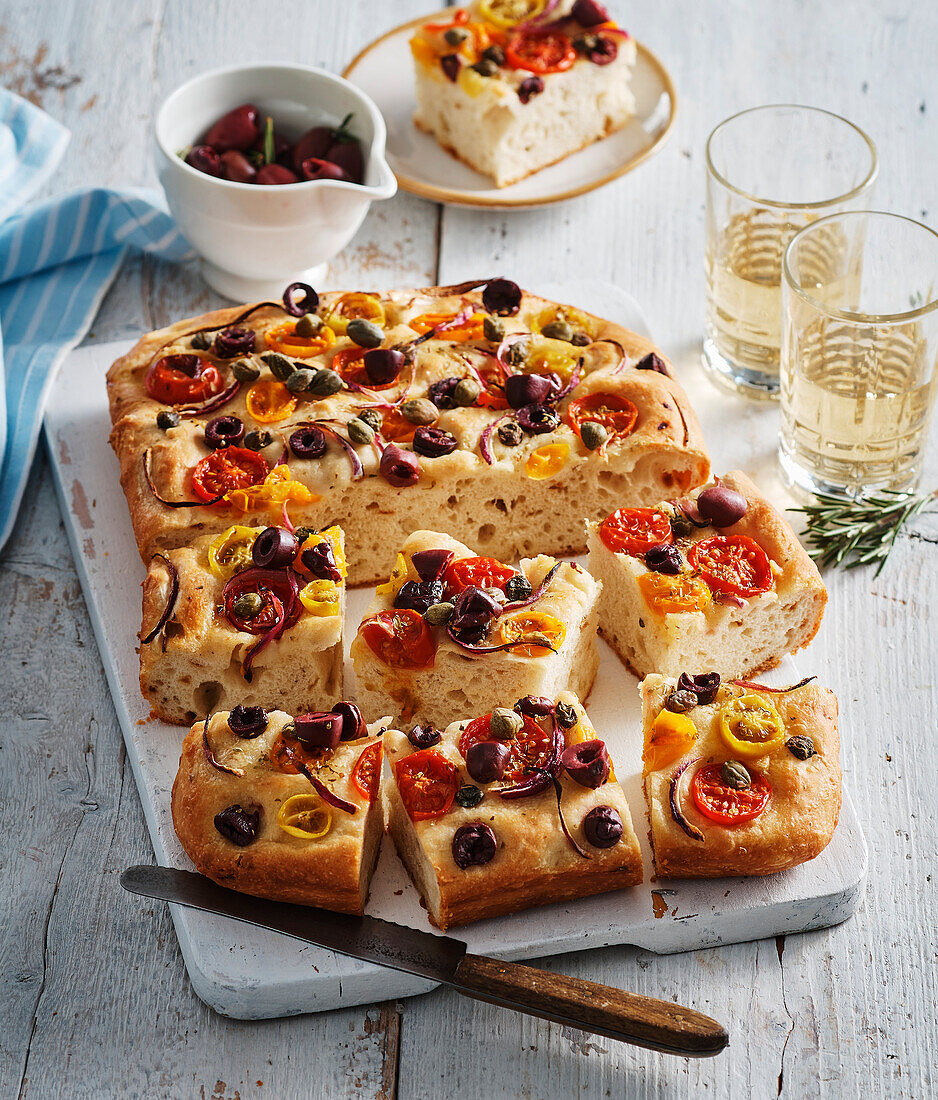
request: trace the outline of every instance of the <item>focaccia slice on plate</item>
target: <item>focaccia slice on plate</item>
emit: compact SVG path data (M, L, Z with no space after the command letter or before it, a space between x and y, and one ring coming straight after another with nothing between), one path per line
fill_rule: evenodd
M718 675L685 676L678 681L653 674L642 682L645 787L656 870L662 878L706 878L737 875L765 875L793 867L816 857L831 841L841 806L841 772L839 760L838 705L834 692L809 682L781 692L745 681L721 683Z
M619 508L601 522L588 522L589 570L603 585L599 603L599 631L635 675L658 673L675 676L685 669L714 670L730 678L753 674L775 667L783 656L809 644L819 629L828 596L818 571L787 521L745 474L735 471L684 498L645 509Z
M544 555L522 560L517 570L492 557L475 555L469 547L440 532L420 530L406 538L389 580L380 585L349 649L356 673L357 697L367 717L391 712L404 724L427 723L443 728L459 715L487 709L528 694L554 697L565 687L586 698L598 669L595 608L600 587L582 567Z
M291 717L285 712L239 707L196 723L186 737L172 793L172 814L175 832L198 870L223 886L257 896L359 914L363 912L384 826L383 805L380 792L385 722L366 727L356 707L344 702L327 713Z
M561 692L556 700L525 698L512 710L502 708L451 724L442 732L425 726L408 734L388 730L384 739L392 778L387 783L389 827L400 856L423 899L431 922L442 929L535 906L624 888L642 882L641 855L625 797L611 767L607 751L574 693Z

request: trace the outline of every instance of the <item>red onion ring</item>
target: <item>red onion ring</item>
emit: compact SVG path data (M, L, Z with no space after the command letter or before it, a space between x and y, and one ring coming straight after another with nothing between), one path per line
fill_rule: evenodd
M241 381L236 380L224 390L200 406L192 406L184 408L177 408L176 411L181 418L186 419L197 417L215 411L237 395L242 385Z
M579 383L581 379L581 370L585 361L581 355L571 375L570 380L565 387L555 394L548 396L547 402L556 405L573 391Z
M549 715L552 725L552 739L551 758L546 768L531 768L535 774L513 786L499 790L499 796L507 800L514 800L538 793L546 789L552 776L556 775L560 765L560 759L564 744L564 736L553 716Z
M205 759L207 763L217 770L224 773L239 777L243 777L245 771L234 769L220 763L215 757L208 739L208 728L210 719L212 716L210 712L206 717L203 729L202 743L203 753Z
M781 694L795 691L817 679L816 675L805 678L795 684L785 687L775 687L759 684L755 682L740 679L736 679L731 682L735 685L742 688L776 694Z
M516 25L516 30L528 30L539 25L558 5L561 0L548 0L544 9L528 19ZM554 22L563 22L563 20L558 20Z
M282 526L292 533L295 533L295 528L288 515L288 501L284 499L282 510Z
M289 603L286 608L274 593L267 590L275 610L280 620L251 647L242 662L242 675L246 682L251 683L253 675L252 667L254 659L273 641L280 637L286 628L295 608L298 589L296 577L292 570L286 570L291 586L291 595Z
M562 787L559 778L545 769L535 768L535 771L545 773L554 786L556 795L558 814L562 831L564 835L578 855L586 859L593 859L592 855L582 849L570 832L568 828L563 815L561 803Z
M297 770L306 777L323 800L330 805L351 814L357 813L358 807L335 794L320 780L315 775L292 749L284 741L283 748L284 755Z
M514 416L514 410L510 410L494 421L490 422L483 431L480 436L479 445L482 456L488 465L493 465L495 460L494 455L491 449L490 440L491 435L498 425Z
M538 586L528 598L503 605L502 610L502 614L528 606L536 601L542 596L549 586L560 567L562 563L558 560L551 568Z
M672 499L667 502L680 511L695 528L702 529L707 528L711 526L710 522L703 519L698 510L694 501L687 498Z
M746 602L741 598L731 593L715 592L712 594L713 602L721 605L742 608L746 606Z
M144 473L147 485L155 499L165 506L173 508L208 507L220 502L225 499L226 493L220 495L206 501L170 501L160 496L153 482L151 472L151 462L152 448L147 448L143 457Z
M495 358L502 372L503 378L512 373L513 369L504 357L511 346L524 340L530 339L531 333L523 332L514 332L506 335L499 344L495 352Z
M145 637L141 638L141 644L145 645L151 643L161 632L172 615L179 593L179 574L176 565L161 553L157 553L152 556L160 559L166 564L171 582L171 587L167 602L155 626Z
M360 480L364 475L364 467L354 447L350 442L331 426L328 420L316 420L305 423L318 427L339 442L348 456L352 469L352 480Z
M686 818L680 807L680 784L683 774L690 765L697 762L696 758L684 763L675 771L670 782L669 795L670 808L673 820L680 826L685 833L693 839L701 841L705 840L704 834Z

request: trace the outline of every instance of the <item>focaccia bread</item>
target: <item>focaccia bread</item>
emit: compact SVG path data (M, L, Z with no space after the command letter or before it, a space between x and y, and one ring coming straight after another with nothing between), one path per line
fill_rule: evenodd
M309 292L301 305L294 287L284 298L299 319L278 303L215 311L150 334L111 367L108 380L115 447L140 553L147 563L155 552L190 544L200 534L216 534L235 523L259 527L278 522L286 500L292 522L318 530L336 523L346 531L350 585L373 583L386 575L405 536L434 518L435 526L506 561L539 551L559 554L584 550L583 517L601 518L616 504L642 505L684 492L707 478L709 465L697 421L683 392L650 342L600 318L524 293L507 279L461 286L369 294Z
M144 584L140 658L140 686L156 717L178 724L187 724L215 709L229 709L237 702L302 712L343 694L343 629L345 602L343 533L336 527L320 532L234 525L216 536L201 536L191 545L153 555Z
M284 712L238 707L195 724L185 739L172 794L172 818L177 836L198 870L223 886L253 895L360 915L364 909L384 827L384 813L380 790L385 722L366 727L354 705L342 702L332 712L291 717Z
M661 878L707 878L731 875L766 875L793 867L816 857L829 843L838 820L841 803L841 773L839 760L838 703L832 691L807 682L781 693L750 682L721 683L717 673L670 680L654 673L642 682L645 787L656 870Z
M415 126L435 137L449 153L504 187L560 160L624 126L636 111L630 83L637 52L633 38L616 25L599 4L563 0L549 12L537 1L478 0L466 8L451 10L421 26L411 40L416 82Z
M563 691L556 700L525 698L512 710L503 709L450 724L444 731L416 728L408 737L396 730L386 732L385 743L391 775L386 791L390 830L399 854L424 901L431 922L442 929L535 906L619 889L642 882L641 856L625 797L611 767L607 752L575 694Z
M588 523L589 570L603 585L599 603L599 631L629 668L639 677L655 671L674 676L689 668L715 670L730 678L752 674L775 667L784 655L806 646L818 631L828 596L817 568L782 515L743 473L736 471L680 500L665 502L650 510L619 509L601 523Z
M585 699L598 669L595 608L600 586L581 567L543 555L521 561L518 571L491 557L475 556L469 547L437 531L416 531L405 541L388 582L380 585L349 649L356 675L356 696L366 716L391 713L403 724L427 723L443 728L459 714L490 709L504 700L530 694L553 698L565 686Z

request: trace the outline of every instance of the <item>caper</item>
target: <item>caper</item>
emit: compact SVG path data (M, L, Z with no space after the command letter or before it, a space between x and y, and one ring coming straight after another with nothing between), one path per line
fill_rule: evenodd
M523 730L523 717L511 709L498 707L492 711L490 719L490 735L497 740L513 740Z
M208 350L212 344L212 339L208 333L200 331L193 335L190 342L193 349L200 350Z
M505 594L510 602L515 602L528 599L532 594L533 589L530 583L524 575L519 573L509 578L505 585L504 590Z
M498 66L506 64L506 56L505 51L500 45L494 44L485 49L482 53L481 57L490 60Z
M542 335L547 338L566 342L570 342L574 334L571 326L566 322L562 320L556 320L543 326L541 330Z
M260 376L260 369L257 365L246 359L239 359L234 361L231 367L232 373L236 379L242 382L253 382Z
M571 338L570 342L573 346L582 347L588 346L592 341L588 334L581 332L575 332Z
M738 761L728 760L723 763L721 769L721 779L730 788L736 790L748 789L751 785L751 777L745 766Z
M294 529L294 535L300 548L312 535L316 534L315 529L309 527L301 526Z
M364 348L376 348L380 346L384 338L383 330L376 324L363 318L354 318L348 322L346 334L353 342Z
M455 797L457 804L464 808L473 808L479 805L482 801L484 797L484 793L479 787L469 784L460 787L457 791Z
M481 392L481 388L477 382L471 378L463 378L457 384L453 391L452 397L454 404L460 407L469 407L475 404Z
M697 706L698 701L695 693L687 690L677 690L670 693L666 700L665 705L666 709L674 713L685 713Z
M793 756L800 760L806 760L815 755L816 751L813 739L807 735L796 735L787 740L786 745Z
M583 443L590 451L596 450L608 441L609 437L609 433L605 426L599 422L588 420L580 423L580 436Z
M694 526L685 514L679 509L674 509L667 512L669 522L674 539L679 539L691 535L694 530Z
M590 33L577 36L573 39L573 46L580 54L587 54L597 49L600 44L600 39L596 34Z
M576 725L578 721L578 715L575 707L566 703L560 702L556 705L555 712L555 716L558 723L563 729L569 729Z
M307 391L315 376L314 372L307 368L300 368L293 371L283 383L290 392L296 394Z
M497 434L500 441L503 445L511 447L518 446L522 441L524 437L523 430L516 420L512 420L504 421L497 429Z
M243 441L243 445L250 450L257 451L263 450L273 442L273 437L271 432L266 430L252 430L245 435Z
M401 406L400 410L402 417L410 423L417 425L431 425L438 419L439 411L431 400L424 398L407 399Z
M471 66L471 69L484 77L493 77L498 73L499 67L495 62L490 59L483 57L476 63Z
M323 326L323 321L318 315L307 313L300 317L295 324L295 334L304 337L311 337L317 335Z
M162 410L157 414L156 421L157 427L163 431L167 431L179 425L181 419L179 413L173 410Z
M295 368L293 361L281 354L274 352L269 352L261 355L261 359L270 370L274 377L283 383L288 378Z
M358 414L358 418L373 429L376 432L381 429L383 422L383 417L379 410L375 409L363 409Z
M282 727L280 734L282 738L296 740L296 728L295 723L291 721Z
M493 343L499 343L504 339L505 331L503 324L490 315L486 315L483 322L483 333L486 340Z
M432 626L444 626L452 617L454 605L450 602L438 602L430 605L424 615L426 622Z
M254 619L262 610L264 606L264 599L258 592L244 592L232 602L232 611L237 618L247 621Z
M342 389L343 383L341 376L331 369L324 368L316 371L311 381L307 387L307 391L318 397L328 397L337 393Z
M447 29L444 33L444 38L449 46L458 47L470 37L470 32L461 27L454 26Z
M356 417L347 422L346 429L349 439L353 444L360 445L369 445L374 441L375 435L374 429L362 419Z
M527 341L517 341L510 346L505 354L505 358L509 364L514 367L518 367L523 366L526 360L527 352Z

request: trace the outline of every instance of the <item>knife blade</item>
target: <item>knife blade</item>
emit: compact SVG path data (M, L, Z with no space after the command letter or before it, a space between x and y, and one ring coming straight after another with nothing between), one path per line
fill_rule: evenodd
M139 865L124 870L119 881L128 892L234 918L368 962L428 978L451 986L463 995L641 1047L686 1057L716 1056L729 1044L728 1035L719 1023L693 1009L549 971L469 953L465 941L406 927L372 916L357 916L254 897L224 888L201 874L173 868Z

